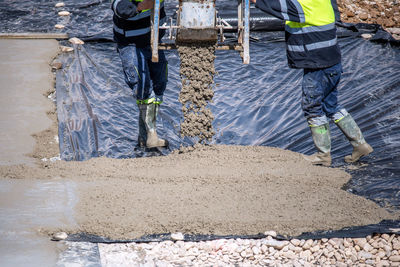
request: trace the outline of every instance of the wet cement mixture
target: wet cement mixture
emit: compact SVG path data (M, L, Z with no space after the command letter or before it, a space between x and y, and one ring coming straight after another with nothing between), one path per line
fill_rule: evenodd
M184 119L181 125L181 134L183 138L185 136L198 138L199 143L204 143L211 140L215 132L212 126L212 122L214 118L211 110L206 106L212 99L214 94L212 86L215 73L214 63L215 57L215 42L201 42L199 43L179 43L178 50L180 58L180 74L182 82L182 88L179 96L179 100L182 104L182 110Z
M70 233L84 232L121 240L137 238L147 234L176 232L199 234L236 235L256 234L268 230L274 230L281 234L294 235L307 231L337 229L349 226L377 223L384 219L398 219L400 215L390 213L371 201L344 191L340 188L350 179L350 175L339 169L313 166L304 160L300 154L276 148L247 146L219 146L202 146L191 152L160 157L126 159L94 158L84 162L40 161L35 167L23 165L9 166L0 166L0 177L28 179L36 178L73 180L77 185L79 201L75 208L75 218L79 227L64 230ZM61 229L48 229L52 233Z

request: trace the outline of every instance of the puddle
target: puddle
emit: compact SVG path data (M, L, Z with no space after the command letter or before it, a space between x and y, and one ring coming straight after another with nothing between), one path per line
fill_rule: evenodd
M37 233L40 228L65 228L77 226L73 214L73 208L77 201L76 193L76 185L73 181L63 180L30 180L0 179L0 266L55 266L59 257L59 253L65 249L65 246L61 243L51 241L47 236Z

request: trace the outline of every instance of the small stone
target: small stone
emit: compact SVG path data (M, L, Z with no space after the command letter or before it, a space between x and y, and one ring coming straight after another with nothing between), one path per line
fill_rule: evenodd
M53 70L57 70L62 68L62 63L58 61L53 61L51 65L51 66Z
M277 235L278 234L274 231L266 231L264 234L264 235L274 237L274 239Z
M363 248L366 252L370 252L373 248L369 243L366 243Z
M320 246L318 245L315 246L310 248L310 251L314 253L318 251L319 249L320 251Z
M293 259L296 258L296 254L292 251L288 250L290 251L284 252L282 253L282 257L289 259Z
M67 233L63 232L58 232L54 234L53 233L52 240L54 241L58 241L67 239L68 236Z
M392 246L394 250L400 250L400 242L393 242L393 245Z
M387 28L386 30L392 34L395 34L400 35L400 28Z
M66 6L65 5L65 3L61 2L59 2L55 4L56 9L57 8Z
M388 234L382 234L381 236L384 240L388 241L390 237Z
M396 262L400 262L400 255L394 255L389 257L389 261Z
M255 245L252 249L253 254L256 255L260 254L260 249L256 246Z
M171 235L171 239L175 241L180 241L184 240L184 235L182 233L178 232L176 233L172 233Z
M65 28L65 26L61 24L56 24L55 27L57 29L61 29Z
M368 34L364 33L365 34L361 34L361 37L365 39L367 39L367 40L372 38L372 34Z
M384 258L386 255L387 254L383 251L378 251L377 256L377 257L382 258Z
M70 14L70 12L66 11L62 11L58 12L58 15L61 16L69 16Z
M358 254L358 258L361 259L370 259L372 258L372 254L364 251L360 251Z
M288 241L280 241L272 239L273 240L266 240L265 239L264 244L270 247L274 247L274 248L279 250L286 246L288 243Z
M75 49L73 47L61 46L60 45L60 50L63 52L71 52Z
M84 43L83 41L76 37L72 37L74 38L70 38L69 41L70 43L79 45L83 45Z
M342 262L336 262L336 267L347 267L347 264Z
M390 265L389 261L385 260L380 261L379 264L378 262L376 266L379 267L383 267L383 266L387 267L385 266L390 266Z
M310 249L313 244L313 240L312 239L308 239L307 242L306 240L303 246L303 249L308 250L306 249Z
M367 242L366 238L355 238L354 237L353 242L361 248L364 247L364 246Z
M348 17L354 17L355 16L354 12L350 11L351 10L346 10L345 13L347 16Z
M360 14L359 17L361 20L367 20L368 18L368 14L363 12L363 13Z
M295 246L299 246L301 241L298 239L293 239L289 241Z

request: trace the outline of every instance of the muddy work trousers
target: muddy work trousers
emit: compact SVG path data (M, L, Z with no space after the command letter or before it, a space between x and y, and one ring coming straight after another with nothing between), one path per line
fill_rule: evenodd
M159 62L155 63L151 61L152 56L151 47L147 46L142 48L137 47L133 44L129 45L118 45L117 49L121 59L125 78L125 81L132 90L136 91L137 100L145 100L155 96L156 101L162 102L163 95L166 88L168 71L168 63L165 56L164 51L160 50L159 53ZM154 96L152 96L151 85L152 85Z
M338 103L338 92L337 87L340 81L342 70L341 62L331 67L323 69L304 69L304 72L302 84L302 107L304 114L307 119L318 117L325 117L332 118L333 115L341 109L340 105Z

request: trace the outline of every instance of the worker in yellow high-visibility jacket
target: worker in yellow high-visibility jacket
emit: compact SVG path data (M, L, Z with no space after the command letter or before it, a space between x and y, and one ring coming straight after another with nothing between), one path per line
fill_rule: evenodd
M286 48L289 67L293 68L304 69L302 85L302 108L309 125L314 143L318 152L305 158L314 164L331 166L331 143L329 123L328 118L334 121L350 142L353 147L353 154L345 157L345 162L356 162L363 156L370 154L374 149L366 142L360 129L350 114L338 104L337 89L342 74L341 53L337 41L334 9L331 0L251 0L260 9L274 16L286 21L285 30Z
M132 90L136 90L136 99L139 110L139 125L138 144L149 148L156 147L164 147L169 144L166 140L158 138L156 130L156 119L159 111L159 107L163 100L163 96L167 83L167 72L168 63L162 50L159 51L159 62L155 63L151 61L152 57L151 42L151 9L154 5L154 0L113 0L111 6L114 13L113 19L114 25L113 29L114 35L114 39L118 45L117 48L121 59L126 83ZM160 23L162 24L166 17L163 0L161 1L160 16ZM165 31L160 31L160 37L161 39Z

